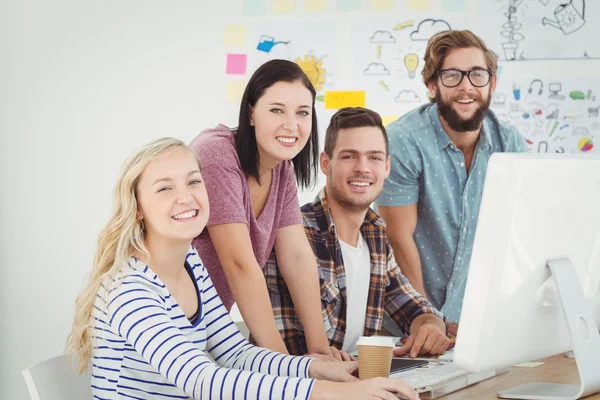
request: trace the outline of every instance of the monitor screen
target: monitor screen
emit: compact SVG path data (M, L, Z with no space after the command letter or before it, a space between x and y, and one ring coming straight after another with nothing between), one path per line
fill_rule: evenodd
M569 257L585 296L585 302L592 305L595 324L600 322L600 155L534 154L494 153L489 161L457 338L454 359L460 366L472 371L481 371L501 368L571 350L572 341L554 282L547 264L548 258Z
M549 90L552 92L560 92L561 90L561 83L550 83L549 86Z

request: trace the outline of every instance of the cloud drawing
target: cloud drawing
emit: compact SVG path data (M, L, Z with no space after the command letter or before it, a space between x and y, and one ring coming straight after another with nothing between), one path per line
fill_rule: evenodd
M410 39L414 41L427 41L432 36L437 33L442 31L451 29L450 25L446 21L442 20L426 19L421 21L417 27L417 29L410 34Z
M365 75L389 75L390 71L383 64L379 63L370 63L364 71L363 71Z
M374 33L370 39L371 44L372 43L395 43L396 41L395 39L390 32L386 31L383 31L379 30Z
M395 99L396 102L420 102L421 100L419 96L413 91L407 90L403 90L398 93L398 94Z

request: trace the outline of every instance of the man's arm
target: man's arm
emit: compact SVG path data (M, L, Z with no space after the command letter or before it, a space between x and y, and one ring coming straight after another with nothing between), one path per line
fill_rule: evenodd
M403 346L394 351L395 356L402 356L410 352L413 358L420 354L439 354L447 349L449 342L446 336L446 328L447 320L433 305L417 292L403 274L389 251L387 269L389 284L386 288L386 298L385 307L386 311L398 324L401 329L410 334Z
M275 244L275 250L277 257L278 266L292 297L296 312L302 323L304 329L308 353L330 354L339 359L341 355L337 352L333 354L334 349L329 347L329 341L326 335L322 316L320 291L316 258L306 236L303 225L292 225L278 229Z
M410 333L402 347L394 349L394 356L403 356L409 353L412 358L416 357L420 354L442 354L448 347L451 341L446 337L447 327L447 319L413 288L406 278L401 274L397 265L392 258L388 263L388 276L391 284L386 289L386 310L402 329Z
M387 226L386 230L388 239L392 247L395 259L400 268L402 273L410 282L414 289L418 291L421 295L427 298L424 286L423 277L420 258L417 246L414 240L414 235L417 223L417 204L405 206L389 206L377 205L377 210L379 214L385 221Z
M433 314L421 314L416 318L411 325L410 330L410 334L416 334L423 325L427 324L431 324L439 329L440 331L445 333L447 328L444 320L437 315Z

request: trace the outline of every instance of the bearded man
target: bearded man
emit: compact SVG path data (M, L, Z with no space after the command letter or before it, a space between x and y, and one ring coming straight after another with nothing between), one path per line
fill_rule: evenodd
M430 92L431 103L413 110L387 126L391 159L391 173L385 181L383 193L376 200L378 214L386 221L388 238L399 266L414 288L424 296L451 321L449 333L455 335L458 327L487 166L490 156L496 152L524 152L528 150L524 138L513 128L501 123L488 107L496 85L497 55L477 36L469 31L448 30L430 37L424 58L423 79Z

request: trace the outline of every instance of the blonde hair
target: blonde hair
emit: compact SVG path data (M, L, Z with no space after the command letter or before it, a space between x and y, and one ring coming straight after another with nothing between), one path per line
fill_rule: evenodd
M136 192L140 177L148 164L161 153L166 150L178 148L186 149L194 154L184 143L179 140L167 137L156 140L138 149L127 158L123 165L114 190L114 199L113 212L109 221L99 234L97 244L97 248L92 269L82 291L77 298L75 314L71 332L67 340L67 353L73 362L76 362L78 373L83 373L87 368L92 352L91 332L93 328L92 312L99 289L105 279L114 277L120 268L127 263L128 258L134 253L149 258L149 254L144 244L145 230L143 222L137 218L137 212L138 206Z
M487 47L483 40L469 30L445 30L434 35L429 39L424 56L424 67L422 71L423 81L427 87L436 78L436 74L442 66L446 56L455 49L474 47L483 51L487 68L491 70L495 75L497 68L497 57L495 53Z

